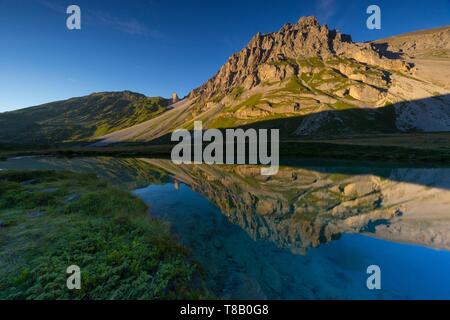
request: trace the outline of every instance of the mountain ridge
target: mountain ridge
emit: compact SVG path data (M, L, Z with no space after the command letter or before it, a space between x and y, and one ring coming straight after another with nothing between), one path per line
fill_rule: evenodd
M159 97L147 97L142 94L128 91L120 92L96 92L86 96L71 98L18 110L0 113L0 141L5 142L15 141L19 144L50 144L74 141L88 141L99 136L137 124L163 112L169 100Z
M443 71L440 84L433 78L442 61L432 63L431 69L414 60L402 58L400 54L390 51L376 42L354 43L349 36L323 26L313 17L302 17L297 24L286 24L277 32L255 35L242 50L232 55L213 77L191 92L184 101L183 108L162 116L165 123L176 122L177 126L163 128L155 121L141 124L137 130L131 128L103 137L99 145L125 141L151 141L180 128L192 129L194 121L204 121L204 128L220 128L246 126L266 122L270 125L271 120L286 119L291 129L285 134L296 136L331 134L354 134L361 130L365 133L377 132L382 133L420 131L450 131L450 88L445 84L450 72ZM183 124L177 121L180 114L185 120ZM359 128L353 129L355 122L360 122ZM427 77L424 71L433 70ZM351 113L357 114L356 119Z
M124 106L119 106L115 112L104 112L114 110L108 103L100 106L86 102L78 112L61 112L64 116L30 121L29 113L52 104L25 109L6 114L0 114L0 141L11 142L19 130L18 138L26 140L29 132L46 142L85 141L97 141L97 146L121 142L147 142L160 138L177 129L193 129L193 121L202 121L205 128L221 128L257 126L279 126L285 136L297 137L302 136L345 135L359 133L427 132L450 131L450 62L450 49L445 41L434 43L436 39L450 39L450 27L410 33L365 43L353 42L351 37L319 23L315 17L301 17L297 23L288 23L275 32L255 35L243 49L232 55L216 74L202 85L194 89L183 99L173 104L168 99L158 98L154 109L144 107L150 98L126 90L123 94ZM6 123L11 115L17 115L9 120L28 124L16 126ZM70 104L73 99L58 102L63 105ZM135 109L138 100L142 104ZM73 131L62 135L61 131ZM78 122L87 124L79 127ZM112 93L98 93L105 96ZM93 94L86 97L97 97Z
M265 34L257 33L250 41L247 46L237 53L233 54L214 77L201 86L190 93L189 97L195 98L206 93L210 99L211 91L215 93L229 89L229 85L236 86L243 85L248 90L264 80L264 70L259 70L260 65L268 62L273 64L285 62L289 66L289 60L301 57L307 58L318 57L325 59L335 56L349 56L358 61L366 63L371 62L381 64L394 69L409 71L408 66L404 61L386 59L371 47L371 43L354 43L350 35L341 34L336 30L330 30L327 25L320 25L315 16L303 17L295 24L286 24L278 31ZM296 74L295 66L291 68L281 68L285 74Z

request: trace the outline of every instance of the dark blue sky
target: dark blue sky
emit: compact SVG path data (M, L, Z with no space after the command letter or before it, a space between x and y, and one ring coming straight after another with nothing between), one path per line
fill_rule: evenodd
M99 91L133 90L151 96L160 95L168 97L174 90L182 96L211 77L233 52L239 51L256 32L269 32L277 30L286 22L296 22L301 15L316 15L320 22L352 35L355 40L369 40L415 30L450 25L450 0L409 1L405 0L250 0L142 0L117 1L71 0L0 0L0 112ZM69 31L66 27L66 7L71 4L80 5L82 13L82 31ZM366 8L372 4L378 4L382 10L382 31L373 31L366 29Z

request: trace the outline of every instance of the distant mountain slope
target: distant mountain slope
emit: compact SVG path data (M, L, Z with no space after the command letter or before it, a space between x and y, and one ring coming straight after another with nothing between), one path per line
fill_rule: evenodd
M415 75L419 78L446 88L448 90L450 90L450 26L441 28L414 32L375 41L373 43L376 47L387 55L396 56L415 65Z
M176 103L171 106L170 110L159 116L151 119L140 124L108 134L99 138L99 140L93 145L98 146L102 146L118 142L133 141L151 141L157 137L161 137L169 132L174 128L182 128L192 117L189 110L192 104L189 100L185 100Z
M192 91L182 103L182 109L161 116L161 126L156 118L138 126L114 133L101 138L103 144L125 141L147 141L156 139L178 128L192 128L194 120L201 120L206 128L219 128L251 126L280 128L283 136L340 135L359 133L384 133L414 131L450 131L450 72L445 70L435 71L450 61L443 57L433 62L433 69L425 68L413 59L409 59L396 48L391 48L386 42L354 43L350 37L322 25L313 17L303 17L297 23L284 25L279 31L267 34L258 34L250 40L249 44L239 52L231 56L215 76L198 88ZM442 39L446 36L446 29L430 30L424 38L424 32L409 35L409 41L415 41L418 48L425 38ZM183 123L178 117L182 111Z
M447 27L417 31L375 41L373 43L378 45L386 50L403 55L406 55L410 57L445 57L450 58L450 26Z
M124 92L112 92L96 93L83 97L74 98L10 112L0 113L0 141L7 143L13 142L23 144L49 144L72 141L88 140L125 128L141 123L164 112L170 101L159 97L149 98L141 94L126 91Z

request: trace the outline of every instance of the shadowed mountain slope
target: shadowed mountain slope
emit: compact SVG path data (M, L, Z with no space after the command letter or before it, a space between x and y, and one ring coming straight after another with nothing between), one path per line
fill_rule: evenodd
M448 143L448 136L441 133L446 131L447 126L450 126L450 100L450 95L444 95L406 102L402 102L378 108L360 108L354 107L318 110L317 112L283 117L267 118L254 122L239 124L234 124L233 128L252 129L279 129L282 142L308 141L313 139L332 141L340 138L345 139L350 137L367 135L371 137L386 134L399 134L399 126L403 120L399 118L402 114L418 112L413 108L428 108L421 117L421 126L440 121L440 125L436 125L429 130L441 134L442 143ZM127 145L133 145L149 141L153 144L164 145L171 145L171 132L166 125L174 124L179 128L193 129L189 120L189 127L184 123L189 117L193 104L186 100L176 105L177 107L154 119L148 121L140 125L115 132L103 137L95 146L104 146L116 143L123 143ZM402 132L417 133L422 131L412 126L403 128ZM414 148L414 143L411 139L411 145L401 145L405 147ZM157 126L162 121L166 122L163 127ZM218 127L224 131L226 127ZM199 117L194 120L200 120L203 118Z

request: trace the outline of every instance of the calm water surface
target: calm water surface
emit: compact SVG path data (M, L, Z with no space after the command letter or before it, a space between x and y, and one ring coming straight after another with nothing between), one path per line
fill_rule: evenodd
M11 159L0 163L0 169L52 169L94 173L120 187L129 190L148 204L151 214L169 222L174 232L202 266L209 290L219 297L237 299L429 299L450 298L450 168L412 168L365 165L354 163L316 162L291 163L282 168L277 176L271 178L259 176L260 169L255 166L175 166L168 160L144 159L84 158L66 159L40 157ZM379 265L382 271L382 290L372 292L366 288L367 268L371 265Z

